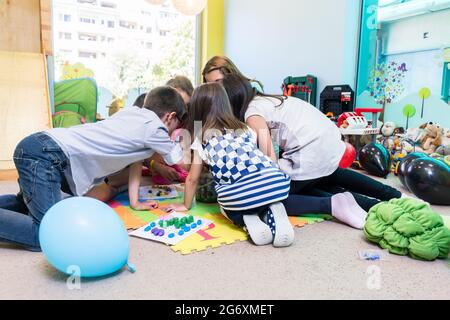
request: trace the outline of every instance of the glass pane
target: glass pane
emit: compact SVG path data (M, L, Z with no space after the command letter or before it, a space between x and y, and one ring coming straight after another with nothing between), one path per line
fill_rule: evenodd
M163 84L176 75L185 75L194 83L195 75L196 17L190 17L180 14L168 1L162 5L152 5L142 0L53 0L54 14L55 81L75 78L92 77L97 82L99 99L97 111L103 118L108 116L110 103L114 100L124 107L131 106L137 97L150 89Z
M448 64L450 60L450 0L431 1L425 0L364 0L361 38L356 105L360 108L383 108L380 120L394 122L397 127L410 128L417 128L430 121L438 123L443 127L450 128L450 107L448 103Z

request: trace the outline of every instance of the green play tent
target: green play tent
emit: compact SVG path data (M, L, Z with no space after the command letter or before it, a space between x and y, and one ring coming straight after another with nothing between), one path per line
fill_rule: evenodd
M91 123L96 122L98 92L95 80L88 78L77 79L67 80L55 83L54 88L55 113L53 115L53 128L62 127L66 128L85 123Z

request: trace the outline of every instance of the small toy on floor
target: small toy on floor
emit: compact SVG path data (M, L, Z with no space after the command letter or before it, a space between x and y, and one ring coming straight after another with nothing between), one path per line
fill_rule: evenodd
M376 261L387 260L387 252L386 252L382 250L370 249L366 249L368 250L362 250L358 251L359 258L362 260L369 261Z
M206 219L189 215L173 212L155 221L131 233L129 235L165 243L170 245L174 245L202 229L212 223L211 221Z
M174 186L145 186L144 187L140 187L139 192L139 198L141 201L154 200L158 200L173 199L178 197L178 193Z

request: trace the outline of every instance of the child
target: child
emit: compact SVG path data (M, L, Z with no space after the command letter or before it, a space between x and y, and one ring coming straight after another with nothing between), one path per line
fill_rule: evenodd
M102 182L106 177L131 165L130 172L129 189L131 206L140 211L156 207L156 202L139 203L138 192L142 160L150 158L157 151L170 166L181 161L182 153L180 147L175 145L170 138L170 133L179 126L180 121L185 113L185 104L176 90L170 87L160 87L153 90L147 95L143 108L134 107L128 108L101 122L76 126L68 129L58 128L34 134L22 140L16 148L14 155L15 164L19 174L19 183L27 210L20 206L21 199L17 199L16 204L11 204L12 196L0 196L0 240L15 243L34 251L40 251L39 236L39 224L49 208L61 200L61 189L82 197L95 185ZM18 211L3 209L6 205L10 209L16 207Z
M188 106L190 102L194 89L191 81L187 77L179 75L169 80L169 81L165 84L174 88L179 92L186 104Z
M261 82L255 79L250 79L244 76L241 72L232 61L228 57L224 56L214 56L207 62L204 68L202 73L203 77L203 82L208 83L221 81L225 75L230 74L236 75L244 78L248 80L254 89L255 88L259 92L264 92L263 86Z
M186 182L184 204L171 205L170 209L177 211L188 211L191 207L201 173L203 160L208 165L216 183L216 189L218 196L218 201L224 214L237 225L245 226L251 238L256 245L263 245L271 243L278 248L291 245L294 239L294 232L281 201L288 197L290 179L267 157L262 154L257 147L254 133L243 123L234 117L227 95L221 84L217 83L204 84L195 90L189 110L188 126L190 133L194 133L195 122L201 121L202 128L201 133L202 137L196 137L191 147L194 152L194 159Z
M344 152L345 146L338 128L323 114L315 107L297 98L262 94L254 91L246 79L235 75L226 75L222 82L228 94L236 116L246 123L257 132L259 145L262 151L279 164L281 169L291 177L291 194L286 205L289 213L330 213L339 220L357 229L363 229L368 210L381 201L387 201L394 198L400 198L401 193L397 190L354 171L338 168ZM279 161L273 149L270 134L274 135L282 151Z

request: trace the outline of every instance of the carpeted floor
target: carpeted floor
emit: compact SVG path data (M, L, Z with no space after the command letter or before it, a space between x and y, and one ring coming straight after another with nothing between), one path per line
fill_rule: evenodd
M431 299L450 299L450 260L429 262L418 261L407 257L388 255L386 261L371 262L358 259L358 250L379 249L365 240L362 232L334 222L324 222L296 229L296 239L294 245L288 248L278 249L271 246L257 247L248 242L240 242L184 256L174 252L162 244L131 237L130 260L138 269L134 275L125 270L108 278L92 280L82 280L80 289L71 290L67 277L50 267L41 253L30 253L9 245L0 245L0 299L232 299ZM1 181L0 194L17 192L17 183ZM438 213L450 216L450 207L432 206ZM392 176L385 182L400 188L398 180Z

